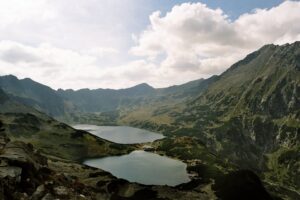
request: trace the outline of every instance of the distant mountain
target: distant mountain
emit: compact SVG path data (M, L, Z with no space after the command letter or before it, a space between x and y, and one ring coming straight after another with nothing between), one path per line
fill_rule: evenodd
M130 88L114 90L115 89L98 89L92 90L88 89L72 90L73 89L64 90L60 89L56 91L47 86L43 85L28 78L19 80L18 78L12 75L0 77L0 86L13 100L32 107L54 117L62 117L69 113L87 113L108 112L112 112L123 109L128 110L141 106L158 103L161 105L172 105L197 96L212 82L215 80L216 76L206 80L204 79L195 80L184 84L163 88L156 89L145 83L140 84Z
M83 89L75 91L73 90L64 90L60 89L56 92L65 100L72 103L79 111L84 112L89 112L93 113L98 112L105 112L125 109L130 110L135 107L144 106L158 102L160 104L172 104L180 102L185 100L188 98L197 96L207 87L209 83L213 81L215 77L206 80L202 79L189 82L183 85L173 86L166 88L155 89L147 84L146 83L140 84L130 88L116 90L110 89L94 89L96 90Z
M43 85L28 78L19 80L17 77L10 75L0 77L0 88L7 93L10 97L12 99L23 104L33 107L38 110L39 110L53 116L63 115L65 111L64 104L64 100L60 96L56 94L56 91L47 86Z
M176 98L180 98L183 99L189 97L196 97L200 95L208 86L210 84L216 80L217 76L213 76L207 79L200 79L188 82L184 84L180 85L171 86L166 88L157 89L156 91L156 95L169 96Z
M56 92L64 99L71 102L82 112L99 112L112 111L118 109L120 106L134 104L138 103L143 100L143 98L153 94L155 89L148 85L144 83L130 88L117 90L109 89L97 89L93 90L87 89L83 89L75 91L73 90L64 90L60 89Z
M4 92L4 91L0 89L0 114L3 113L29 113L39 115L41 115L42 114L38 111L34 109L29 106L27 106L12 99L11 99L9 95Z

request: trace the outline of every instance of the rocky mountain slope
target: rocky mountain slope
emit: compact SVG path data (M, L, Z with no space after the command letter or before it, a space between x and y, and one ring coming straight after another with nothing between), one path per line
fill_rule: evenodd
M281 46L273 45L267 45L249 55L244 59L231 66L228 70L216 78L201 95L190 101L185 102L164 110L158 109L151 113L159 113L143 119L141 115L136 119L133 112L123 116L119 121L142 127L163 132L169 135L177 135L194 136L198 138L212 151L243 168L255 170L267 182L277 185L285 190L289 190L299 197L300 179L300 42ZM136 109L135 113L142 112ZM162 118L169 120L156 120Z
M268 45L249 55L243 60L237 63L219 77L219 80L212 84L204 93L185 108L184 114L195 119L192 123L193 127L199 130L199 134L207 143L211 143L211 147L223 155L237 162L240 166L257 169L264 171L267 179L272 181L279 182L281 185L290 186L294 189L300 189L300 128L300 41L293 44L281 46ZM183 117L179 117L180 123L191 123L189 119ZM206 122L205 126L200 124Z

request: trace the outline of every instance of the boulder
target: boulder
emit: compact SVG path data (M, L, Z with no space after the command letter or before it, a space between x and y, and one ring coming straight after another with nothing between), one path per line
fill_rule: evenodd
M59 196L64 197L68 196L70 192L70 189L63 186L58 186L54 188L54 193Z
M48 193L40 200L55 200L56 199L52 194Z
M16 181L16 183L18 183L22 180L21 179L22 168L18 167L10 166L1 166L0 169L0 178L2 179L8 177L14 178Z
M31 199L33 200L37 200L41 199L44 195L45 191L45 187L42 183L42 185L38 186L36 190L32 195Z
M38 187L37 186L42 184L44 179L48 174L43 173L43 169L47 167L47 159L35 152L32 145L14 141L12 142L6 139L2 140L6 143L3 148L0 152L0 186L3 188L0 192L0 198L3 194L3 199L11 200L12 199L24 199L28 198L21 195L25 192L29 195L35 193L33 194L38 197L32 199L40 199L45 194L41 194L44 188L42 186Z
M0 149L1 151L10 140L9 139L6 135L6 134L2 132L4 130L0 128Z

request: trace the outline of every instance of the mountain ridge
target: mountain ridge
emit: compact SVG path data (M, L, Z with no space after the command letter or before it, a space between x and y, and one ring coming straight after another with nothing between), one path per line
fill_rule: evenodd
M4 91L13 99L19 102L29 106L33 107L50 115L54 116L61 115L65 113L64 103L62 99L58 96L54 90L47 86L34 81L31 79L27 78L19 80L18 78L12 75L6 76L0 76L0 87Z

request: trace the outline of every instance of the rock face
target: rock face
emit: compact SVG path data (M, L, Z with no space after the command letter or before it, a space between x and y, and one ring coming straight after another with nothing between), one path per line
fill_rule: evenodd
M47 165L47 159L34 151L32 145L21 142L10 142L6 135L1 133L0 138L2 146L0 157L0 171L1 199L15 199L22 193L32 193L35 189L38 184L44 179L47 174L43 173L44 169Z
M3 133L4 129L2 129L2 123L0 120L0 151L2 151L5 146L9 141L9 139L6 135L6 134Z
M8 139L2 132L0 136L1 141L8 141L1 150L0 157L0 200L16 200L23 199L25 200L56 199L60 198L65 199L75 199L80 197L72 188L73 188L72 184L76 181L69 178L50 169L48 166L46 157L42 156L34 150L32 145L17 141L11 142ZM76 191L80 193L80 190Z
M6 161L8 164L13 165L17 165L24 168L28 168L29 169L38 171L42 167L47 165L47 161L45 157L41 156L37 153L33 151L33 146L30 144L26 144L22 142L18 141L14 141L12 142L8 142L4 148L3 148L1 156L0 154L0 159Z

